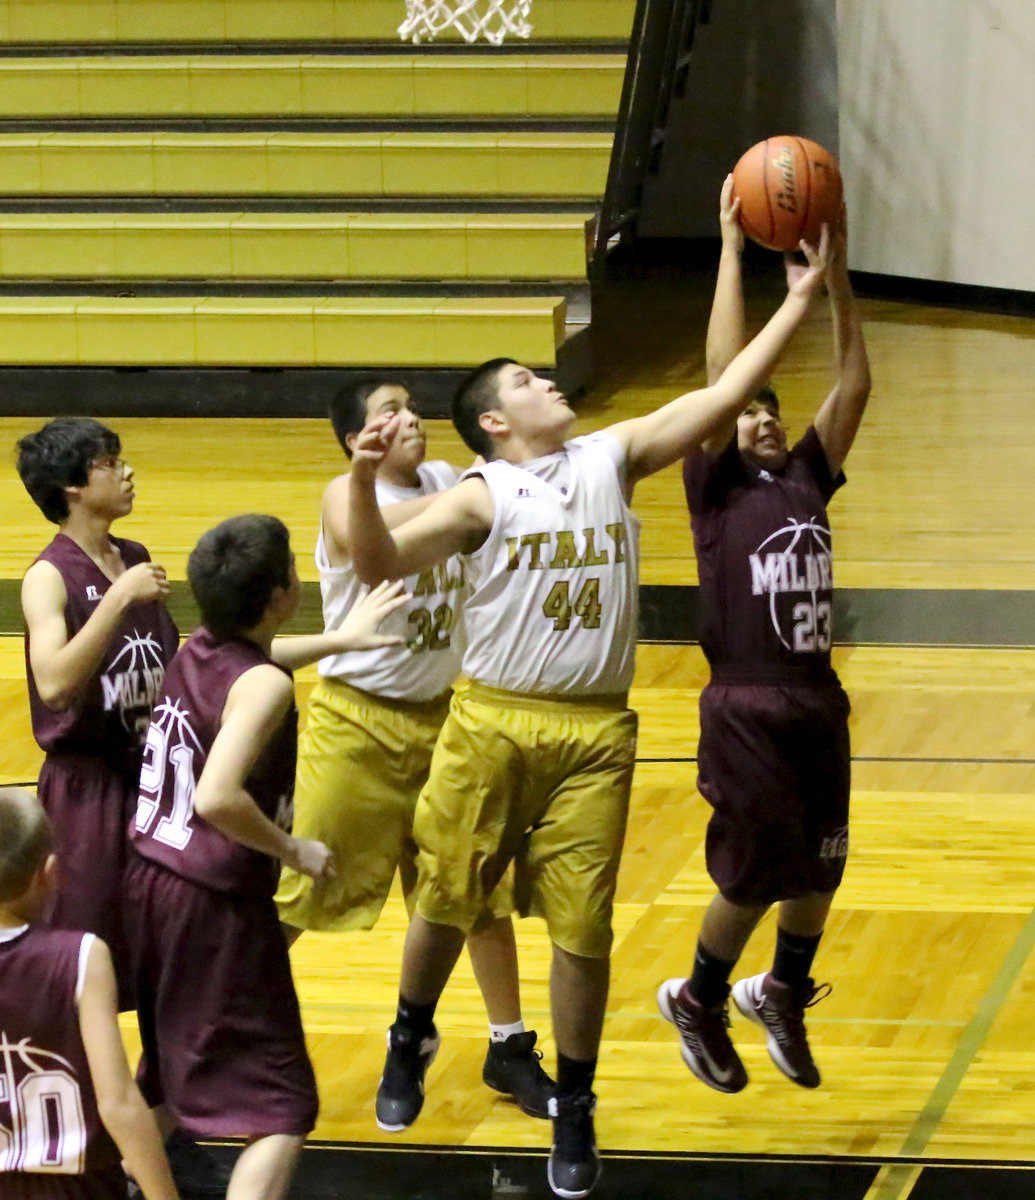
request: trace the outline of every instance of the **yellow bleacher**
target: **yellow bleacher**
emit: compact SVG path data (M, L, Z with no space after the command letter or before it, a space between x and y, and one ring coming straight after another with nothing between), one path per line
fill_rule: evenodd
M145 195L265 196L279 195L391 197L567 197L588 200L599 196L605 183L611 145L611 135L567 132L475 133L375 132L371 133L303 132L248 133L200 132L59 132L0 133L0 188L8 195L140 196Z
M221 42L226 41L384 41L394 39L403 15L403 0L0 0L0 41L15 43ZM536 40L626 39L629 35L636 0L536 0L534 25Z
M430 279L453 280L507 278L580 280L585 277L587 228L592 214L344 213L312 212L274 213L208 212L169 213L0 213L0 279L128 278L299 279Z
M514 356L530 362L551 362L564 337L565 303L563 296L487 297L365 297L189 296L129 297L76 295L68 296L0 296L0 361L3 365L360 367L387 364L409 367L459 367L494 356L504 344Z
M502 351L551 368L588 318L580 297L576 324L564 326L571 288L585 293L593 217L605 185L625 63L615 43L629 34L635 0L535 0L532 41L500 52L453 43L432 53L398 44L401 0L0 0L0 283L0 365L222 365L463 367ZM234 280L248 284L247 295L221 295ZM569 49L536 49L543 42L572 42Z
M458 54L429 56L417 54L314 55L103 55L87 57L32 57L0 59L0 110L7 118L279 116L318 117L419 116L593 116L617 111L624 69L623 55L580 54L465 56Z

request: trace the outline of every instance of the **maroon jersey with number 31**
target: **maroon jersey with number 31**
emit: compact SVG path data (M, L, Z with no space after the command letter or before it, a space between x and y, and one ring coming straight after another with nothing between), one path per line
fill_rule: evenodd
M272 858L229 839L194 812L193 794L221 725L223 711L230 688L245 671L272 661L256 644L242 640L220 641L202 626L191 635L170 664L147 733L136 818L131 835L136 852L181 876L215 890L237 894L272 896L276 888L280 863ZM245 784L245 789L267 817L290 830L297 744L297 713L293 704L280 729L264 746Z

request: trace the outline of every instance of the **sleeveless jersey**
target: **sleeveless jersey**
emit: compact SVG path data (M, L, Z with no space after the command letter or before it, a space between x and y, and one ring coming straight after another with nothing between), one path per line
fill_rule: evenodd
M52 1175L80 1175L118 1165L121 1156L101 1122L79 1026L77 1004L93 934L29 926L17 931L0 929L0 1179L4 1172L25 1172Z
M625 502L621 472L622 452L616 440L603 432L570 440L562 452L518 466L497 459L466 473L483 477L493 497L495 520L483 547L467 557L471 594L464 607L468 646L462 665L464 674L487 685L523 693L563 693L572 697L626 692L633 677L638 611L638 522Z
M41 749L52 753L71 752L92 754L107 759L115 766L139 753L154 701L160 691L165 667L178 649L177 629L162 601L131 605L118 624L97 674L87 683L69 709L59 712L47 707L40 698L29 664L29 637L25 635L26 666L33 733ZM74 540L60 532L35 560L50 562L60 571L66 590L65 621L69 640L83 627L113 583ZM111 537L127 568L151 560L146 548L137 542Z
M405 579L405 587L414 599L386 618L381 631L407 638L405 645L327 656L317 664L322 677L340 679L368 693L397 699L428 700L445 694L459 672L464 645L461 609L465 593L465 569L462 557L454 556L441 565ZM349 611L367 590L350 564L336 567L330 564L321 528L316 550L316 564L319 571L325 630L339 629ZM418 469L420 487L406 489L377 479L376 486L377 501L382 507L446 490L457 482L457 474L447 462L422 463Z
M779 682L803 677L818 680L834 677L830 662L833 587L831 535L825 506L845 477L832 474L818 434L812 426L790 452L781 471L763 470L741 457L735 441L715 460L699 452L684 462L684 479L699 569L702 621L701 645L715 673Z
M130 836L137 852L185 878L215 890L237 894L273 896L281 866L278 861L226 837L193 811L193 794L218 731L230 686L248 669L272 662L258 646L243 640L219 641L205 628L200 626L180 649L166 673L164 687L147 732L136 818ZM278 732L263 748L244 786L264 814L285 829L290 829L297 743L297 712L293 704Z

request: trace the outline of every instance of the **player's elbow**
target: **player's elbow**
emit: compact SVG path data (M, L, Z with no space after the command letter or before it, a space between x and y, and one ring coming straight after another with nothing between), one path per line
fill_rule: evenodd
M36 689L43 704L49 709L56 712L65 712L71 707L75 697L75 690L64 681L44 675L35 676Z
M732 359L728 354L718 355L706 353L706 386L710 387L717 383Z
M365 585L371 587L375 587L386 580L388 576L378 570L366 569L357 569L357 573L361 582Z
M352 561L360 581L365 585L372 587L376 586L387 580L397 578L391 572L384 561L377 557L364 557L356 555Z
M233 798L218 788L207 787L201 782L194 791L193 802L194 811L208 823L218 827L220 821L233 807Z
M845 402L854 411L861 415L867 405L872 389L872 380L868 370L851 381L844 388Z
M131 1078L123 1084L97 1091L98 1114L104 1126L117 1142L122 1140L142 1114L141 1110L147 1115L139 1092Z

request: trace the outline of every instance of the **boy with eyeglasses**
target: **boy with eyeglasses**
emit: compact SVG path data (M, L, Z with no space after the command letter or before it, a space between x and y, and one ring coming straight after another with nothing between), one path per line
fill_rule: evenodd
M128 823L135 809L143 740L166 667L178 647L178 633L164 603L170 589L165 571L139 542L111 536L112 523L132 512L135 494L133 469L122 459L119 435L91 418L57 418L18 442L17 469L28 494L59 531L26 571L21 591L28 686L33 734L46 755L40 774L37 793L53 826L59 879L46 921L51 927L94 932L110 946L119 984L121 1008L132 1007L122 919L122 880L126 860Z

